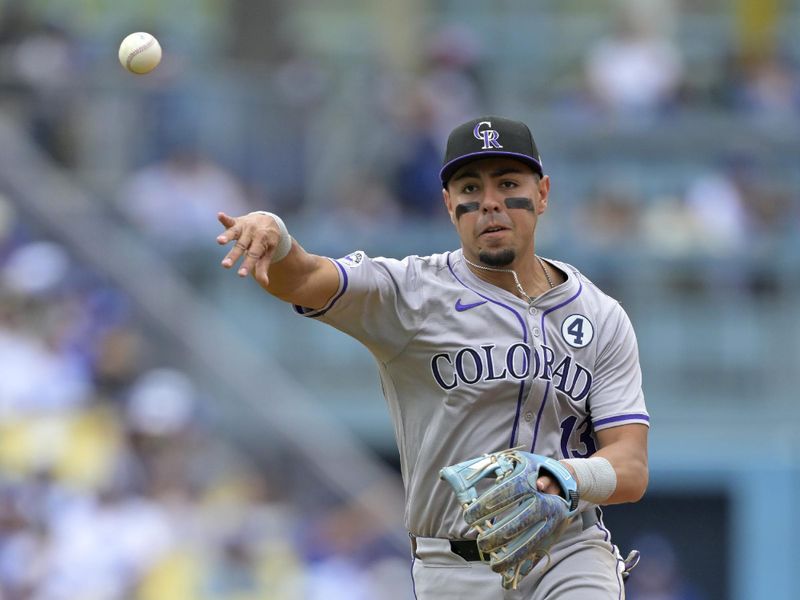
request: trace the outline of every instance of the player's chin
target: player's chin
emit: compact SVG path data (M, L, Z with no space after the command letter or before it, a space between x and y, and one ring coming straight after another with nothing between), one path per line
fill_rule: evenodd
M516 253L513 249L508 247L494 248L484 248L479 248L478 257L483 264L490 267L501 268L506 267L512 264L516 257Z

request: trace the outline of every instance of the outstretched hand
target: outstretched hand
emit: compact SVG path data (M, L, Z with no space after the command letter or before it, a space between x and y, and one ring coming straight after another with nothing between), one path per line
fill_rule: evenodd
M244 254L244 259L236 272L241 278L253 274L258 282L265 288L269 283L268 273L272 256L279 241L281 233L275 221L271 216L260 213L251 213L237 217L230 216L223 212L219 212L217 216L220 223L227 229L217 237L217 242L222 246L232 241L236 242L234 246L223 259L221 263L224 268L231 269Z

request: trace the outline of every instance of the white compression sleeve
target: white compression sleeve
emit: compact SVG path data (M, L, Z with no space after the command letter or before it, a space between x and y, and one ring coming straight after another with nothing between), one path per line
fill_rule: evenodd
M271 258L271 263L273 264L278 262L287 256L292 247L292 239L284 222L278 215L267 211L254 211L258 214L266 215L272 217L275 221L280 231L280 238Z
M606 458L594 456L587 459L569 459L561 461L573 467L578 485L579 499L599 505L609 498L616 490L617 482L616 472L610 462Z

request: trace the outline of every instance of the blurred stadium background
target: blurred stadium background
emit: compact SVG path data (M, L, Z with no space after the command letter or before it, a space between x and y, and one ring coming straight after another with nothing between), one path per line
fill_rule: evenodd
M475 0L291 0L3 0L0 12L0 598L7 600L97 600L412 599L394 437L370 355L343 335L308 321L222 268L215 211L274 210L308 250L337 257L359 248L372 255L428 254L458 245L440 201L436 176L445 135L452 126L479 113L505 114L530 123L553 181L551 209L540 228L540 252L575 264L625 305L637 329L651 421L651 487L641 504L607 509L607 520L622 547L638 547L644 555L628 586L631 600L797 599L800 480L800 167L800 0L481 1ZM115 52L123 36L138 29L156 34L166 54L153 74L138 78L121 70Z

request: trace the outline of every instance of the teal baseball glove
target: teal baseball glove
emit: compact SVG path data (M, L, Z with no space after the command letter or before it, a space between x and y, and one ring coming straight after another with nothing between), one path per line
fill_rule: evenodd
M506 589L517 589L520 580L526 576L559 538L568 524L577 513L578 497L576 481L565 467L553 459L514 449L484 455L440 470L440 477L451 485L463 509L466 522L478 532L477 543L481 555L494 571L502 574L502 586ZM552 476L561 487L562 495L546 494L538 491L536 485L537 478L545 474ZM477 489L479 482L488 478L489 487L480 494Z

